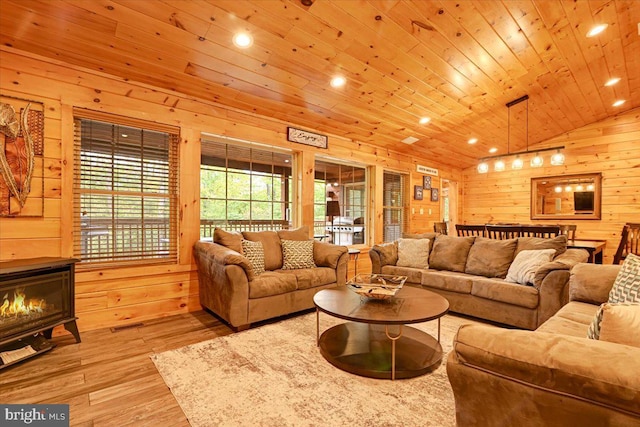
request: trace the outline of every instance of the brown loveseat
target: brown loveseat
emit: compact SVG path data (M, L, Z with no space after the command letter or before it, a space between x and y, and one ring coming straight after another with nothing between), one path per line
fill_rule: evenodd
M373 246L370 252L373 273L409 276L406 284L420 286L444 296L449 302L451 311L522 328L533 330L559 310L568 300L568 285L570 269L576 264L587 260L589 254L583 250L566 248L566 236L562 235L552 239L521 237L517 239L499 240L471 236L467 237L457 237L431 233L418 235L407 235L412 238L428 238L431 243L428 269L397 266L398 258L398 242ZM508 282L504 279L511 263L521 250L555 249L555 257L537 269L532 286Z
M348 248L313 240L313 258L316 268L283 269L283 256L281 240L307 241L309 234L307 226L296 230L264 231L256 232L230 233L220 229L214 229L214 242L201 240L194 244L194 254L198 270L200 303L238 330L245 329L252 323L308 309L313 307L313 296L318 290L345 284L348 258ZM252 265L242 253L241 243L243 238L250 241L261 242L264 249L264 259L265 273L255 274Z
M640 426L640 348L611 342L588 339L587 332L600 304L607 301L620 266L612 265L578 264L571 270L570 287L570 302L535 331L511 330L482 325L464 325L459 329L447 361L447 371L455 398L457 426L540 426L623 427Z

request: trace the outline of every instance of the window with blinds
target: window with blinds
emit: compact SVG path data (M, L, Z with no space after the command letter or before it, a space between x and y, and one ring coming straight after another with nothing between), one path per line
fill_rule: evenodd
M90 265L109 263L121 265L177 261L178 157L179 133L177 128L149 123L83 110L75 110L74 131L75 136L74 215L74 255L81 260L81 264Z
M202 139L201 150L201 199L200 210L201 214L200 233L201 237L212 237L215 226L229 230L252 231L287 229L291 227L292 193L292 153L260 148L252 145L226 141L221 138L208 137Z
M404 175L385 171L383 175L383 242L392 242L401 237L405 227L405 183L406 179Z

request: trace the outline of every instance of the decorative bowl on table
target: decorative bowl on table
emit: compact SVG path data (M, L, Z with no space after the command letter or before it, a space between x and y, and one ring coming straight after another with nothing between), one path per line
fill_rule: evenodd
M348 281L346 285L349 289L366 298L382 300L392 298L402 288L408 276L395 275L373 274L359 274Z

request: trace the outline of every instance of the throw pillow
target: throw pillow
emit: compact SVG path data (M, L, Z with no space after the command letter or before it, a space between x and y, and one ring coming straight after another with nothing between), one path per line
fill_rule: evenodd
M254 232L244 231L243 234L244 239L256 242L260 242L262 243L265 255L265 270L273 271L281 268L283 263L281 244L281 240L276 231L262 231Z
M567 250L567 235L560 235L553 238L525 237L519 237L516 251L516 255L523 250L530 250L553 249L556 251L554 258Z
M609 298L608 302L612 303L621 302L640 302L640 257L630 253L625 259L616 278L609 294Z
M509 282L522 284L524 285L533 284L536 270L545 263L550 262L553 258L555 253L555 249L544 249L542 250L524 250L517 254L508 271L505 280Z
M257 276L265 272L265 257L264 250L262 242L257 241L255 242L247 240L242 240L241 244L244 255L248 260L253 269L255 276Z
M214 230L213 242L216 243L242 254L242 241L243 237L240 232L234 231L229 232L217 227Z
M503 278L507 275L508 270L514 259L514 254L517 243L517 239L510 239L500 240L481 237L476 238L469 252L465 268L466 273L480 276Z
M309 240L309 226L303 226L296 229L288 230L278 230L277 233L281 240L296 240L300 241L305 240Z
M599 308L594 319L589 328L587 336L588 338L640 347L640 334L634 332L640 330L640 303L604 303Z
M293 269L297 269L312 268L316 267L313 255L313 247L314 241L312 240L301 241L295 240L282 240L283 265L282 270Z
M435 238L435 242L431 251L429 259L429 266L434 269L460 272L464 272L467 258L469 251L475 239L475 236L462 237L458 237L446 235L439 235Z
M398 260L396 265L402 267L407 267L427 269L429 268L429 253L430 239L408 239L400 238L398 241Z

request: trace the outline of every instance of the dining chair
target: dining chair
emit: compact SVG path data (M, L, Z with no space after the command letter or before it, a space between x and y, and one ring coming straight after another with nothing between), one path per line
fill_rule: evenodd
M518 238L521 234L522 226L518 225L508 225L492 224L488 224L484 227L486 227L487 233L487 237L500 240Z
M434 225L434 232L439 233L446 235L448 234L447 231L447 223L445 222L435 222Z
M575 240L575 236L577 228L577 225L573 224L560 224L559 226L559 230L560 234L562 234L567 235L567 239L570 240Z
M640 255L640 223L626 223L623 227L621 234L621 239L615 254L613 264L620 264L626 258L628 254L632 253L636 255Z
M476 225L456 224L456 230L458 236L480 236L484 237L486 235L485 230L485 225Z
M560 227L557 225L528 225L521 227L521 236L525 237L529 237L552 238L558 236L560 233Z

